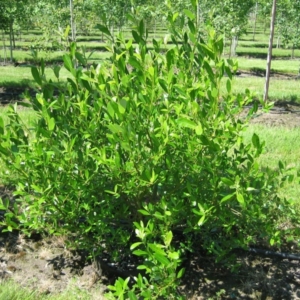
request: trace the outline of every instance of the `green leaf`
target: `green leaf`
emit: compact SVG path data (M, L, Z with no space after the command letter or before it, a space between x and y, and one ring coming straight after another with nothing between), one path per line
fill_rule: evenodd
M206 217L204 213L203 215L199 220L197 224L198 226L202 226L204 224L205 218Z
M171 65L173 64L174 60L175 52L174 54L174 49L171 49L167 51L166 55L167 63L167 67L169 71Z
M124 281L123 284L123 290L127 290L128 287L128 283L130 279L128 276Z
M0 146L0 151L3 155L8 156L9 156L10 152L9 150L1 145Z
M31 70L32 75L35 81L40 85L42 85L42 80L39 72L37 68L36 67L32 67Z
M132 250L136 248L137 247L143 243L141 242L137 242L133 244L132 244L130 248L130 250Z
M258 136L255 132L252 137L252 143L254 146L254 147L258 149L260 146L260 141Z
M81 63L84 67L86 65L86 61L81 53L77 52L75 54L76 59L80 62L80 65Z
M197 124L190 120L186 118L179 118L177 121L178 125L182 126L183 127L194 129L197 127Z
M231 93L231 80L229 79L227 79L226 86L227 92L230 93Z
M229 186L233 186L234 184L234 182L228 178L224 177L221 177L221 181L226 185Z
M63 59L65 68L72 73L73 71L74 70L72 61L70 56L66 54L64 56L63 54Z
M48 129L49 131L53 131L53 130L55 126L55 122L54 118L50 118L48 121Z
M184 275L185 269L186 268L181 268L183 269L180 269L177 275L177 277L178 279L182 277Z
M172 17L172 21L175 22L175 21L179 15L179 13L177 12L175 13L174 13Z
M135 41L135 42L139 44L141 39L137 31L133 30L132 31L132 35Z
M107 106L107 110L108 112L112 119L114 117L115 111L114 107L113 106L112 102L109 102Z
M8 199L4 199L4 201L0 196L0 209L3 210L7 210L9 207L9 201Z
M143 20L142 18L139 24L139 29L138 27L139 31L140 36L143 36L145 29Z
M122 133L123 131L123 129L120 125L116 124L109 124L107 127L112 131L110 132L117 133Z
M0 117L0 134L3 135L4 133L4 122L2 117Z
M183 11L186 16L191 20L194 20L195 18L195 14L190 11L191 10L185 9Z
M168 93L168 89L166 81L162 78L159 78L158 80L159 84L166 93Z
M163 255L161 256L166 256L166 253L162 250L164 249L162 249L156 245L151 243L148 244L148 245L151 250L158 254Z
M129 292L128 290L128 296L130 300L138 300L138 299L134 293L134 292L130 290Z
M166 233L164 237L164 242L167 247L170 245L173 238L173 236L172 231L170 231Z
M203 133L203 129L201 124L198 124L195 129L195 131L197 135L201 135Z
M240 193L238 192L236 193L238 202L242 205L245 205L245 201L243 195Z
M147 252L140 249L133 251L133 254L137 256L149 255L148 254Z
M189 19L188 24L189 28L192 34L194 35L196 33L196 29L194 23L190 20ZM196 40L195 41L196 43Z
M137 269L141 270L145 270L146 268L146 270L150 269L146 266L144 265L141 265L137 266Z
M111 37L112 36L108 28L107 27L100 24L97 24L96 27L98 29L105 34L106 34L106 35Z
M284 170L285 167L282 161L281 160L278 162L279 168L281 171Z
M221 199L220 203L222 203L227 201L233 198L234 195L235 197L235 193L234 193L227 195Z
M168 253L168 257L173 260L178 260L180 256L179 257L179 252L178 252L174 251L176 252L170 252Z
M77 92L77 85L71 78L67 78L67 80L71 85L74 92Z
M69 35L70 30L70 28L71 30L70 25L68 25L65 30L64 35L63 35L65 39L67 39Z
M144 210L139 210L137 211L144 215L150 215L150 213L148 211Z
M126 49L130 49L132 45L133 41L132 39L129 39L127 43L126 44ZM125 53L126 53L126 52L125 51Z
M218 90L215 88L214 87L211 91L211 93L212 97L216 98L218 95Z
M226 68L224 68L227 75L228 75L230 81L231 79L232 81L232 73L230 67L226 66L224 67Z
M161 263L162 264L166 266L167 266L171 263L170 262L167 257L162 255L158 253L154 253L154 255L155 259Z
M125 99L121 99L119 103L118 104L119 112L122 114L124 114L126 110L127 105L127 101Z
M139 70L142 70L142 66L141 64L136 57L132 56L131 56L128 61L129 64L133 67Z
M57 79L59 79L59 74L61 67L57 65L56 64L53 68L53 71Z

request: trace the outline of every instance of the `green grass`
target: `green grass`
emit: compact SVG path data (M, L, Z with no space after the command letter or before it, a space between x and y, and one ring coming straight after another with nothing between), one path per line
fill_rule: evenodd
M34 122L36 119L36 112L33 110L29 108L25 108L21 106L17 106L17 110L20 117L26 126L28 127L32 126ZM0 116L4 121L5 124L7 124L8 120L7 111L8 113L8 106L0 106Z
M91 292L74 287L67 288L64 292L60 293L52 294L41 293L36 290L30 290L32 289L22 287L12 281L3 281L0 286L0 300L80 300L91 300L95 299L99 300L104 298L99 288L96 288Z
M296 102L300 102L300 93L299 84L300 84L299 80L292 79L290 80L283 79L279 79L271 77L270 81L269 90L269 99L273 101L278 100L282 100ZM234 93L244 93L246 88L252 92L254 96L261 98L263 97L265 81L265 77L245 77L243 78L239 77L235 77L232 83L232 88ZM222 91L225 92L226 88L225 86L227 78L224 78L222 87Z
M47 62L51 62L55 63L63 61L62 56L66 53L62 51L48 51L50 52L43 51L39 51L38 54L38 60L42 59L42 58ZM29 50L14 50L13 53L14 60L18 62L31 62L31 63L36 60L35 59L32 55L31 51ZM91 59L95 59L100 60L105 59L111 55L107 52L101 52L97 51L99 52L94 52L91 57ZM1 51L0 49L0 61L3 61L4 57L3 50ZM8 62L10 58L10 53L7 48L6 58ZM91 52L90 51L94 49L91 46L91 50L87 51L86 55L88 56ZM103 46L99 46L100 48L102 47L103 49ZM84 44L82 43L81 47Z
M3 74L3 76L0 75L0 86L10 86L8 87L14 86L19 87L17 86L28 87L32 87L36 86L36 85L31 74L31 68L30 66L24 67L25 66L20 67L8 66L0 66L0 74ZM48 79L52 79L54 82L56 79L54 73L50 67L46 69L45 74ZM66 69L62 68L60 72L60 77L62 80L66 79L68 75L68 71Z
M298 59L292 59L288 60L273 60L271 63L271 70L277 73L283 73L288 74L297 75L299 71L300 63ZM250 70L254 68L259 68L265 70L266 70L266 65L267 63L265 59L251 59L243 57L239 57L237 58L239 69L242 70Z
M237 48L236 52L238 56L248 56L252 57L261 58L267 57L268 50L267 46L266 48L244 47L237 47ZM292 50L290 49L283 49L279 48L279 49L276 48L272 50L272 58L290 58L292 54ZM297 48L294 52L295 57L299 57L300 55L300 50L298 49Z
M286 162L287 166L294 167L300 171L300 128L276 127L271 127L263 125L258 125L250 125L244 135L246 141L250 143L253 133L258 134L261 140L265 141L266 145L265 150L260 159L260 163L261 163L263 167L277 168L279 160Z
M252 134L256 133L259 136L261 141L265 141L265 150L258 160L262 168L266 168L268 167L275 170L278 169L278 162L281 161L285 163L288 168L293 168L292 174L296 174L296 172L300 172L300 128L276 127L270 127L262 125L250 125L246 132L244 133L245 141L251 143ZM288 199L292 199L297 205L298 212L300 209L300 183L298 178L292 183L287 183L280 191L280 196L284 196Z

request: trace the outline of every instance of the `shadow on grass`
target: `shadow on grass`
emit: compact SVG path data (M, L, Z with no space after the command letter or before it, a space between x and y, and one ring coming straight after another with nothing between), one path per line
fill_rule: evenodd
M24 79L18 82L14 81L8 81L0 82L0 104L4 105L16 102L17 101L23 101L26 97L25 98L25 93L33 97L35 96L37 90L37 86L34 80Z
M285 73L285 72L274 69L271 69L270 72L270 76L275 77L283 78L287 79L291 79L295 77L294 74ZM256 76L263 77L267 76L266 75L266 68L257 67L253 67L249 69L251 73L252 74Z
M34 80L32 79L21 79L23 80L15 81L4 81L0 82L0 88L2 88L2 91L6 91L16 89L27 89L25 88L35 89L37 86Z
M244 57L252 58L263 59L267 59L267 53L255 53L251 51L247 52L248 51L241 51L237 50L236 53L237 56ZM272 55L272 59L286 59L291 57L291 56L288 52L287 54L281 55L274 54Z

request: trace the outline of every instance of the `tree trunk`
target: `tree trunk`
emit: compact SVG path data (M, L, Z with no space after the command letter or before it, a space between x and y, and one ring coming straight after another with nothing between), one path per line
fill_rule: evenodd
M2 38L3 44L4 58L4 63L3 61L4 65L6 65L7 55L6 49L5 38L5 33L3 29L2 31Z
M255 11L254 20L253 35L253 42L255 39L256 29L257 15L258 6L258 2L256 2Z
M230 50L230 57L235 57L236 55L236 51L238 39L237 36L233 36L232 38Z
M10 61L12 64L13 60L13 39L12 34L13 28L12 30L13 26L13 22L11 21L9 25L10 26L9 30L10 46Z
M264 93L264 101L267 101L268 97L269 86L270 74L271 67L272 53L272 49L274 34L274 27L276 15L276 0L273 0L272 13L272 15L270 27L270 31L269 46L267 62L266 75L266 79Z
M12 28L12 32L13 46L14 50L16 48L15 43L15 35L13 27Z
M280 37L278 34L276 47L277 49L280 48Z
M70 0L70 21L71 29L72 41L74 42L76 39L76 31L74 17L73 2L73 0Z
M231 56L232 50L231 52L232 46L232 39L230 40L229 51L229 58L230 60Z

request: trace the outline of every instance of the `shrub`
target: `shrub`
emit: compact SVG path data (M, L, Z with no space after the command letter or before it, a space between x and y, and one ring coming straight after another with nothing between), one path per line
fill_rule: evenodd
M15 107L11 107L9 115L10 122L6 128L1 120L1 154L8 167L17 174L16 194L20 196L18 206L6 213L6 223L10 229L18 227L25 231L46 231L57 234L66 233L75 234L75 247L110 253L112 259L121 259L129 254L131 243L136 255L148 258L140 267L150 274L151 283L144 278L139 290L148 293L151 285L165 284L165 288L156 290L157 297L170 292L169 287L173 288L184 271L177 271L185 250L192 251L201 247L222 260L235 247L245 248L259 238L267 238L273 241L280 241L280 232L276 227L277 219L289 210L286 200L278 198L276 191L283 179L279 174L283 169L282 164L278 173L260 169L257 159L265 147L257 135L253 135L252 144L245 144L242 137L247 121L256 109L256 104L244 119L238 115L251 100L250 95L233 95L231 89L232 77L238 66L233 61L222 59L223 42L210 27L204 40L194 25L192 12L185 11L185 18L179 19L178 14L169 17L172 48L166 51L164 41L152 40L153 47L146 42L148 38L142 20L132 32L133 39L125 40L121 35L114 37L105 26L97 26L111 41L108 49L111 53L111 61L94 66L87 70L76 65L86 66L85 56L76 49L76 44L71 45L69 54L63 55L64 67L71 73L64 87L46 79L43 66L31 69L34 79L41 87L41 91L31 101L31 106L37 113L37 121L33 128L25 129L20 121ZM221 94L220 88L221 80L226 80L227 93ZM128 280L115 283L127 288ZM59 68L55 67L55 74L59 80ZM142 228L147 228L146 234L141 235ZM3 203L3 207L8 209L8 203Z

